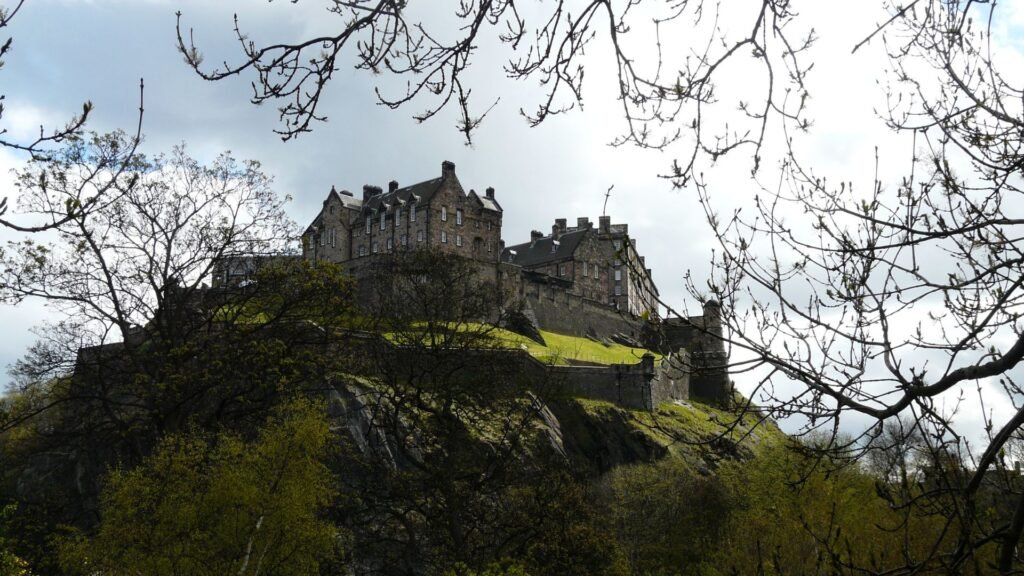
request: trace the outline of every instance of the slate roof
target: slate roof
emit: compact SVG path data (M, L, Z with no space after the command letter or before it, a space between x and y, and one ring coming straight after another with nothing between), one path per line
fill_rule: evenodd
M551 262L567 259L573 256L577 248L590 229L586 228L578 230L565 232L560 235L556 249L552 251L554 239L551 235L538 239L537 241L506 247L501 256L501 262L510 262L525 267L531 267ZM511 252L515 252L514 257Z
M390 192L375 195L363 203L363 208L368 211L377 212L383 205L390 209L398 205L405 206L414 196L417 203L426 202L432 199L441 186L443 178L439 177Z

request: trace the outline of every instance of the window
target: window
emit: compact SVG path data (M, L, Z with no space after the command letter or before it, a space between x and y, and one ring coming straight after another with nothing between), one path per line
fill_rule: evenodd
M583 269L582 273L584 277L588 277L588 262L583 262Z
M614 278L616 282L620 282L622 279L622 273L621 269L616 269L614 272Z
M614 290L616 296L620 296L622 292L622 286L618 284L616 284Z
M461 226L462 224L463 226L463 210L461 209L457 209L456 212L456 224Z
M366 247L365 245L361 245L359 246L358 255L361 257L366 256Z
M597 264L595 264L593 268L593 276L595 279L599 279L599 269Z
M488 221L487 224L487 229L489 232L492 228L492 222Z
M456 244L459 248L460 247L464 244L463 243L461 234L457 234L456 237Z
M365 225L365 232L367 235L371 234L371 219L369 215L367 215Z
M619 240L614 240L613 243L613 247L616 251L620 250L621 246L621 241Z
M335 206L333 205L331 205L329 210L332 215L335 213Z
M559 276L566 276L567 268L566 264L560 264L558 268L559 274Z
M321 247L326 245L326 234L325 234L321 232L319 235L320 243Z
M401 216L401 209L400 207L396 207L394 218L394 223L396 227L400 224Z
M441 210L441 220L443 221L447 221L447 207L442 205Z
M423 242L424 240L424 231L422 230L418 230L417 233L417 242Z
M402 234L400 238L400 242L401 246L407 246L408 242L407 241L407 236L406 234Z
M380 213L380 230L385 230L386 228L386 212L382 210Z
M487 245L486 243L488 253L492 253L492 245L491 241L487 241Z
M410 209L409 218L409 222L415 222L416 220L416 216L417 210L415 205L412 205Z
M377 242L373 242L372 245L372 253L374 254L378 253L378 244Z
M331 229L330 227L330 243L332 247L336 247L336 228L332 227Z
M386 247L389 252L393 249L393 240L392 238L388 238L386 242Z
M447 243L447 235L446 231L442 230L441 233L441 242L443 243Z

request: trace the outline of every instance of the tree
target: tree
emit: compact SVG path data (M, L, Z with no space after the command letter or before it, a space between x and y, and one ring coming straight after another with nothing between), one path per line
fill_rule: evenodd
M149 159L135 154L130 178L118 178L116 189L93 212L78 212L81 179L101 177L110 166L94 163L91 147L120 147L128 137L114 134L75 143L49 158L37 159L19 174L20 207L39 218L60 223L50 244L34 238L12 243L0 259L0 287L9 299L40 298L65 315L17 367L17 382L0 404L0 446L5 452L4 482L19 505L12 526L12 546L37 570L54 559L49 536L65 524L89 531L99 521L99 491L108 468L138 466L166 435L183 434L192 429L250 434L280 403L316 392L347 358L344 352L325 354L331 338L351 320L351 283L335 265L313 265L283 253L295 230L257 163L239 163L224 154L210 166L201 165L179 148L172 155ZM223 275L229 266L249 275L244 283L227 282ZM205 286L213 271L220 273L218 287Z
M536 527L522 522L514 504L552 468L564 466L550 448L540 421L544 376L530 370L519 354L503 350L496 325L502 316L504 303L487 267L466 258L432 251L412 250L369 261L359 273L371 338L355 343L363 362L357 373L338 376L353 433L339 462L345 495L336 517L352 529L355 563L386 573L440 572L457 565L480 571L536 538Z
M394 109L425 98L429 107L414 117L423 122L450 104L458 109L458 128L468 142L494 104L479 113L473 107L465 70L477 55L478 44L493 37L511 51L504 70L513 79L537 79L545 92L535 111L519 111L532 126L582 105L586 50L597 38L611 54L626 129L616 143L659 149L682 143L687 149L670 168L670 176L683 184L698 172L700 156L715 158L739 148L752 148L757 167L769 120L775 113L802 125L806 91L803 80L810 66L800 59L815 38L811 29L803 37L790 26L796 15L787 0L760 0L742 14L744 24L727 31L718 26L721 7L702 0L681 2L654 8L639 3L592 0L577 6L565 0L544 4L519 4L511 0L460 0L447 20L430 4L388 0L325 1L326 9L338 22L336 33L288 42L255 42L244 30L237 14L233 28L242 54L236 62L209 67L179 15L178 46L188 65L206 80L221 80L246 73L254 76L252 102L285 101L280 109L281 127L275 131L287 140L309 131L313 122L327 120L317 109L338 68L352 61L357 69L406 78L406 89L393 95L377 89L379 102ZM720 102L716 82L723 69L752 60L760 75L746 75L747 95ZM737 100L743 108L741 122L723 117L722 111L733 112ZM431 18L421 22L415 9L421 7ZM686 28L687 34L675 34L675 27Z
M78 208L83 212L88 212L101 205L106 193L112 190L116 181L130 167L133 156L141 140L141 128L144 109L143 104L144 83L140 79L139 113L136 131L127 146L119 149L105 149L109 154L96 164L105 166L105 170L96 172L97 180L87 176L78 183L84 196L87 188L92 189ZM81 114L71 117L64 126L53 129L48 135L41 125L38 137L25 141L12 140L7 134L7 128L0 129L0 147L26 153L34 160L44 160L64 147L81 139L84 135L85 125L94 105L87 100L82 106ZM0 226L23 232L40 232L54 228L72 219L70 212L57 220L43 223L24 223L4 218L8 208L6 196L0 199ZM24 0L19 0L11 7L0 7L0 30L6 29L24 5ZM0 69L3 65L3 57L8 55L13 45L13 39L9 36L0 47ZM0 120L7 110L0 103Z
M992 523L979 496L991 493L993 469L1004 446L1024 423L1019 387L1012 372L1024 357L1024 326L1020 321L1021 293L1019 228L1013 208L1021 191L1021 92L998 67L998 57L989 41L997 7L955 2L913 2L894 11L883 32L890 48L894 82L887 87L892 108L885 112L890 128L914 135L915 157L901 182L890 184L876 179L867 190L855 190L852 182L832 183L790 154L783 167L782 186L755 197L753 213L718 215L706 186L698 189L720 248L710 292L723 303L734 349L768 370L760 388L774 414L806 417L807 429L837 429L840 416L856 412L876 421L864 440L885 434L885 422L903 416L907 426L919 430L937 478L930 489L944 493L944 505L912 495L903 504L936 513L956 539L934 547L931 556L906 562L907 572L934 562L956 571L979 562L985 542L1000 542L998 569L1005 574L1019 565L1014 555L1024 527L1024 502L1014 490L1001 493L1017 509L1012 520ZM985 418L985 439L981 446L967 446L972 431L959 420L960 405L974 393ZM792 394L775 386L782 381L796 381L801 387ZM990 407L1006 402L1013 412L993 413ZM937 83L927 82L925 70L937 73ZM695 293L708 293L708 288L691 286Z
M201 431L165 437L155 451L137 468L113 470L104 489L100 525L96 533L65 541L61 553L62 563L69 573L84 574L220 575L225 574L315 574L323 563L338 554L341 536L334 526L319 517L333 495L332 476L323 463L331 435L322 408L308 401L298 401L281 406L250 441L225 432L211 438Z
M219 261L246 255L256 256L282 253L295 229L256 162L239 163L225 153L208 168L187 156L183 147L151 160L134 153L135 139L120 132L73 140L52 155L35 159L17 174L18 205L21 215L36 219L34 229L54 229L57 242L42 242L32 238L10 243L0 255L0 297L14 304L28 298L41 299L63 315L63 320L45 332L46 337L36 348L35 359L47 361L31 368L37 376L67 373L80 348L115 341L131 343L139 327L148 326L169 336L176 299L183 301L193 297ZM112 156L124 161L110 163Z

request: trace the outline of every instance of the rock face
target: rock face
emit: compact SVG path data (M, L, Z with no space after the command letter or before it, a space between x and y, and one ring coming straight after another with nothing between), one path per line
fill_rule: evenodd
M763 436L782 434L769 423L766 432L750 432L748 421L742 421L733 432L726 432L732 416L722 410L696 403L666 403L654 412L624 408L613 403L561 396L543 399L532 393L526 393L535 424L530 429L533 437L523 443L525 457L554 458L578 470L589 470L591 474L600 475L619 466L654 462L667 457L677 457L686 460L697 472L710 473L722 460L744 460L752 454L750 446L757 443ZM346 434L361 453L392 469L399 470L410 467L409 459L418 460L421 454L414 444L418 441L431 442L429 438L418 437L413 425L399 425L404 444L399 448L397 439L379 425L379 412L393 408L382 395L366 387L351 383L337 383L328 391L328 407L333 429ZM736 438L746 434L753 439L747 444L738 444Z

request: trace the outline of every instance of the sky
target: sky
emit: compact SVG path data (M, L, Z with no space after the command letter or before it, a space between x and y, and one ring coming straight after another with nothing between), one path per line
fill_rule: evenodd
M238 58L232 38L232 14L238 10L242 26L257 42L288 41L330 29L336 24L318 0L263 2L185 0L28 0L7 31L15 42L0 74L6 109L3 124L15 138L62 124L88 100L96 107L88 125L91 130L133 129L137 119L140 77L145 80L144 153L157 153L183 142L200 158L210 159L227 149L239 158L259 159L280 194L293 197L288 213L302 226L312 219L331 186L359 192L364 184L386 185L391 179L408 185L439 176L442 161L451 160L464 187L480 190L493 186L504 209L503 237L510 245L527 240L531 229L548 231L556 218L598 220L608 188L613 186L606 208L614 223L627 223L665 301L683 313L698 314L699 306L684 290L682 278L690 270L698 280L708 277L713 240L693 190L677 190L659 176L683 150L655 151L608 145L624 128L607 59L609 46L599 40L589 50L583 108L530 129L518 110L535 108L542 93L535 81L510 81L500 67L509 54L484 41L468 74L479 111L500 98L467 147L451 110L421 124L411 117L427 106L417 102L396 111L377 104L373 88L395 89L393 81L342 67L324 96L323 108L330 120L313 125L314 132L285 143L271 131L279 126L274 105L249 105L249 76L208 83L193 74L176 50L174 13L180 9L208 62ZM810 77L812 130L797 142L807 161L831 179L857 181L870 188L878 149L883 179L904 169L912 149L906 140L887 131L875 112L883 103L876 82L883 79L882 46L875 42L851 55L851 49L884 17L874 2L805 2L795 2L805 24L813 25L819 39L811 56L817 63ZM750 203L762 184L750 177L751 153L742 151L717 163L706 163L705 175L722 212ZM39 304L1 306L0 366L12 364L33 340L30 329L41 317ZM1009 3L1003 36L1008 51L1020 57L1024 12L1019 1ZM723 102L738 102L758 79L739 66L722 83ZM760 179L775 181L782 135L770 132ZM0 149L0 195L13 196L8 172L25 158ZM731 2L719 25L746 26L745 0ZM665 36L666 45L684 41L689 30L675 26ZM649 42L640 20L630 42ZM411 3L434 11L447 2ZM738 381L741 391L752 384Z

